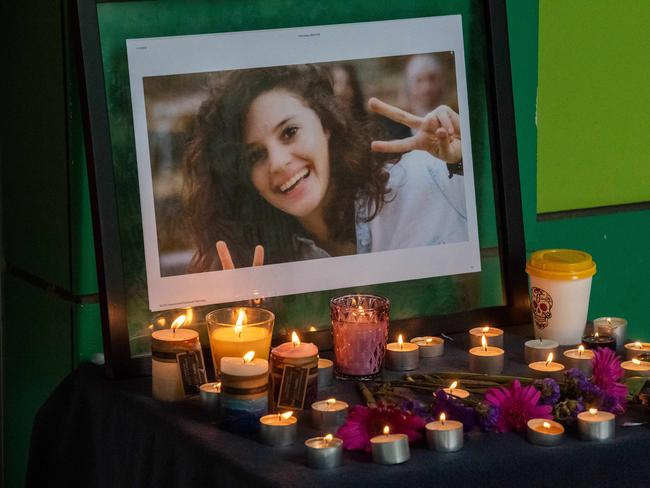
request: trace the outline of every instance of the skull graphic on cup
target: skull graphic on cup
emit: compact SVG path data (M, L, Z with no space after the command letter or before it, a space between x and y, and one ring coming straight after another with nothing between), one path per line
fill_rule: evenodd
M553 300L550 294L541 288L535 287L531 287L532 301L533 308L532 311L535 324L539 329L545 329L548 325L548 320L552 317L551 310L553 306Z

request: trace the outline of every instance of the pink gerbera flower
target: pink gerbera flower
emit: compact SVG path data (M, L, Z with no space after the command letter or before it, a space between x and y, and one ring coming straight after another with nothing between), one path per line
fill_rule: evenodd
M358 405L351 408L346 419L346 423L339 428L336 435L343 440L343 445L346 450L364 450L369 452L371 448L370 439L382 433L385 426L389 427L391 433L398 433L407 434L410 443L423 437L419 431L425 426L425 420L418 416L394 406L379 405L376 409Z
M540 392L533 386L522 387L519 380L514 380L510 388L500 387L490 388L485 395L485 401L496 409L495 427L500 432L504 432L512 430L518 431L522 431L526 426L527 421L533 418L541 418L552 419L551 412L553 406L547 405L538 405L540 398Z
M628 391L627 386L619 382L624 373L621 364L620 360L612 350L608 348L599 348L594 352L594 357L592 361L593 367L592 383L599 388L603 397L601 408L608 411L619 414L625 412L625 404Z

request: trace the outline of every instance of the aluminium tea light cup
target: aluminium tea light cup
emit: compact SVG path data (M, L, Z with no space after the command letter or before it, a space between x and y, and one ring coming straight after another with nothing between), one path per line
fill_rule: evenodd
M332 431L336 431L340 426L344 424L349 406L346 402L341 401L331 398L326 400L314 402L311 406L312 412L311 414L313 427L323 432Z
M650 343L637 341L630 343L624 345L626 359L631 360L637 358L641 355L646 353L650 353Z
M564 432L564 427L559 423L552 420L535 418L528 421L527 424L527 439L533 444L544 446L553 446L558 444L561 442Z
M578 432L581 439L587 441L603 441L613 439L615 434L615 415L609 412L600 411L591 407L588 411L579 413L577 417Z
M557 350L559 346L559 342L549 339L543 339L535 339L525 342L524 351L524 359L526 364L528 364L539 361L545 361L549 353L557 354Z
M482 346L482 337L485 335L488 345L503 349L503 343L504 331L499 328L486 326L484 327L476 327L469 330L470 348Z
M386 354L385 365L387 369L395 371L410 371L418 368L419 360L419 346L416 344L403 341L402 335L400 334L397 342L389 343L386 347Z
M297 418L293 416L293 412L289 411L284 413L273 414L265 415L259 419L260 427L260 440L266 445L278 447L294 444L297 436Z
M447 420L444 412L438 421L431 422L425 425L427 445L429 449L441 452L454 452L463 448L463 423L453 420Z
M342 465L343 455L343 443L342 439L333 436L329 434L325 436L311 438L304 441L307 448L307 463L309 467L317 469L330 469L338 467Z
M220 406L221 386L221 382L214 382L210 383L207 383L200 385L200 398L202 407L205 411L213 416L217 416L219 412Z
M471 372L486 374L498 374L502 373L504 365L504 350L494 346L488 346L485 336L482 337L483 344L482 346L474 347L469 350L469 368Z
M633 360L621 362L621 366L624 371L624 378L635 377L650 377L650 362L641 361L636 358L631 359Z
M553 353L549 353L546 361L539 361L531 363L528 366L533 378L553 378L557 380L561 380L565 368L563 364L553 361L554 357Z
M585 349L581 344L577 349L572 349L568 350L563 353L563 361L567 370L574 368L579 370L588 377L592 375L593 369L594 350Z
M453 381L448 388L444 388L443 391L449 395L457 398L464 399L469 397L470 395L469 391L459 388L458 387L458 381Z
M410 459L410 452L407 434L390 434L388 426L385 426L383 434L374 437L370 439L372 450L373 460L375 463L388 465L404 463Z
M328 359L320 358L318 360L318 383L318 390L329 387L333 385L333 370L334 362Z
M626 319L618 317L601 317L593 320L593 330L602 334L614 337L616 344L616 350L620 352L624 349L627 331L627 325L628 323Z
M438 357L444 355L444 346L445 342L443 338L432 336L426 336L422 337L416 337L410 340L410 342L419 345L419 358L425 358Z

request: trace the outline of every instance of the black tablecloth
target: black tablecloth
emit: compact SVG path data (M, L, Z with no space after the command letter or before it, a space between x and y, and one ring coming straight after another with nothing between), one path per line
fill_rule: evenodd
M38 413L33 430L27 479L27 486L137 487L142 486L261 486L342 487L455 485L460 486L650 486L650 431L647 426L621 427L624 420L648 420L645 411L632 409L617 421L616 439L605 442L581 442L570 430L559 447L540 447L529 444L523 436L513 433L485 433L475 430L466 434L464 449L455 453L430 452L424 445L411 448L411 461L394 467L372 464L370 454L345 452L343 467L323 472L307 467L304 439L321 434L310 427L308 413L299 415L299 441L293 446L282 448L266 447L255 439L220 430L203 412L197 399L177 404L166 404L152 400L150 377L116 381L105 378L101 367L85 363L71 374L54 392ZM467 369L467 339L462 335L443 357L426 360L421 371ZM508 335L506 373L525 374L522 358L522 339ZM320 398L335 396L352 404L363 403L354 383L339 383L321 392Z

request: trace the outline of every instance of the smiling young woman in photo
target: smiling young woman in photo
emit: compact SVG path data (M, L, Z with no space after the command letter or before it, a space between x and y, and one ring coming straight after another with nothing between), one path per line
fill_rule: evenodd
M334 95L328 70L316 65L291 66L234 71L228 74L201 107L185 159L185 191L191 231L197 248L189 271L195 272L300 260L439 244L467 240L467 231L462 176L449 178L445 163L457 163L461 160L458 115L447 107L439 107L425 117L417 117L375 99L369 100L371 110L411 127L414 136L399 141L373 141L370 129L353 118Z

